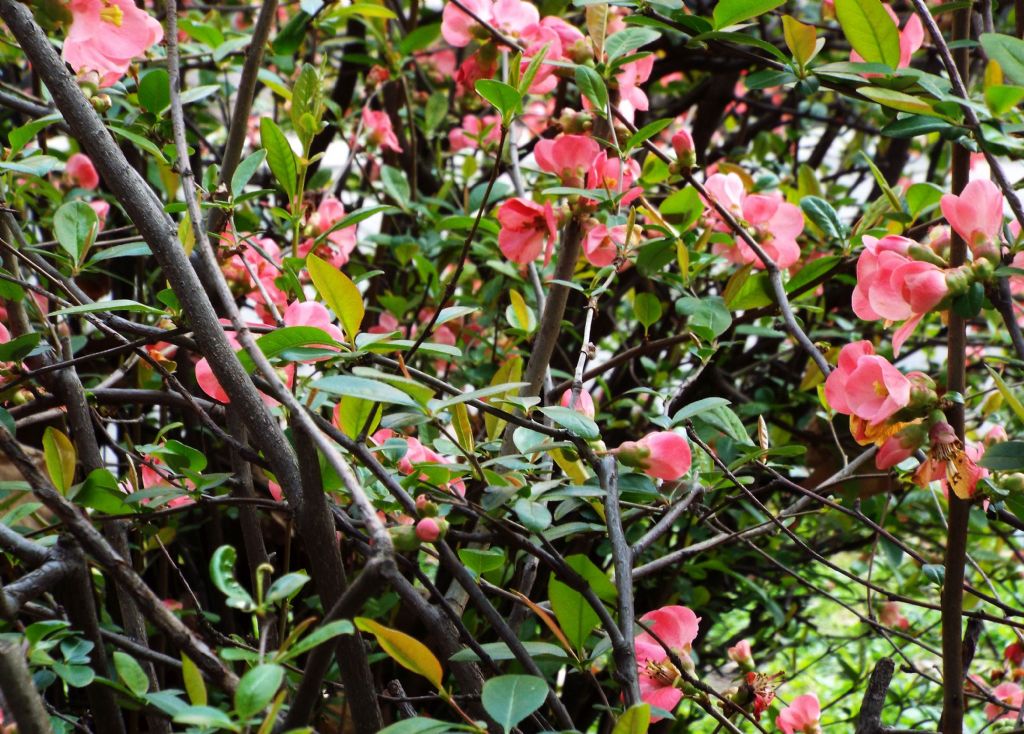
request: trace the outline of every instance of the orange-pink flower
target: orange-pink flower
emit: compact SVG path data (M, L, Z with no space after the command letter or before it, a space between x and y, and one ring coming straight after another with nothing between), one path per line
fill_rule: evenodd
M86 155L82 153L74 153L68 159L65 166L65 171L70 180L77 186L89 190L93 190L97 188L100 181L99 176L90 158Z
M910 402L912 382L884 358L875 354L872 344L865 340L845 345L841 350L837 367L828 377L825 384L825 393L830 406L839 413L855 416L875 425L886 420Z
M691 646L697 636L700 619L691 609L683 606L665 606L642 616L640 621L643 627L651 630L654 634L644 632L635 637L635 648L642 700L654 707L670 712L675 709L682 697L682 674L670 657L667 647L684 666L691 668L688 672L692 674ZM652 713L651 722L660 721L663 717Z
M676 480L681 478L689 471L692 461L691 449L687 440L683 435L674 431L651 432L638 441L627 441L614 450L620 461L628 466L637 467L653 478L668 480Z
M1003 196L997 186L987 179L976 179L966 185L960 195L948 194L943 196L940 203L942 212L952 228L967 242L977 256L979 248L989 249L998 239L1003 220Z
M799 696L793 700L791 704L780 712L776 720L776 725L786 734L821 734L820 720L820 706L817 696L813 693Z
M1010 682L1004 682L995 687L992 691L993 696L1004 704L988 703L985 707L985 715L990 722L999 719L1017 719L1017 709L1024 705L1024 692L1018 684Z
M498 238L499 247L507 259L520 264L527 264L534 261L545 250L545 263L549 260L557 232L553 209L547 202L542 205L526 199L512 198L505 201L499 208L497 217L501 227Z
M584 184L585 177L597 158L601 147L593 138L583 135L561 135L556 138L539 140L533 150L539 169L557 175L565 186L579 187Z

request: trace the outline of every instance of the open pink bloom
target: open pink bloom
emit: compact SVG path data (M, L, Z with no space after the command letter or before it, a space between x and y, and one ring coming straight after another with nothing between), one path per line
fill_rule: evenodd
M195 365L195 376L198 386L211 398L225 404L230 402L230 398L215 375L208 359L204 357L197 361ZM285 370L285 384L290 387L294 381L295 369L294 365L289 365ZM241 347L233 331L227 331L225 335L231 347L238 351ZM262 400L268 405L273 406L279 404L274 398L261 393ZM221 323L227 325L231 323L225 319L221 319Z
M766 255L780 268L785 269L795 264L800 258L800 246L795 240L804 230L804 218L800 208L785 201L780 194L746 194L741 177L734 173L724 174L716 173L708 178L705 187L712 199L735 216L753 227L755 238ZM739 237L731 243L716 243L713 247L714 252L737 264L750 264L759 269L764 269L765 265L751 248ZM709 208L709 215L719 231L729 231L713 208Z
M626 225L621 225L610 228L603 224L599 224L588 230L583 243L584 254L589 263L597 267L604 267L612 264L618 255L620 247L625 245L626 235Z
M111 86L124 75L133 59L144 54L147 49L162 40L163 32L161 24L136 6L132 0L70 0L68 7L72 15L72 23L63 45L63 58L77 73L94 72L100 76L100 86Z
M512 198L505 201L498 210L497 218L501 226L498 239L499 247L507 259L520 264L527 264L534 261L544 250L546 254L545 263L549 260L554 241L557 237L557 230L553 210L548 202L542 205L526 199Z
M592 419L595 417L595 405L593 399L587 390L581 390L576 399L575 405L571 405L572 401L573 391L570 389L564 392L560 399L559 404L564 407L572 407L578 412Z
M523 0L463 0L462 4L482 21L493 26L509 35L518 36L520 31L530 25L539 21L540 15L536 7ZM442 15L441 33L446 42L457 47L463 47L475 40L485 40L489 37L487 29L483 28L477 20L449 1L445 6Z
M456 127L449 132L449 141L452 151L457 151L469 149L486 148L495 144L500 140L501 131L500 126L500 119L496 114L482 117L475 115L465 115L462 120L462 127Z
M921 20L916 14L912 13L899 35L900 58L896 68L905 68L909 66L912 55L924 44L924 30ZM899 17L889 4L884 4L885 8L897 27L899 27ZM865 60L855 51L851 51L850 58L851 62L862 62ZM865 76L879 76L874 74L865 74Z
M852 298L853 310L859 318L866 320L905 321L893 338L894 355L926 313L935 308L949 292L945 271L935 264L911 259L905 254L914 242L904 237L891 235L878 239L864 235L865 248L857 260L857 281Z
M626 206L642 194L642 187L633 187L634 181L640 177L641 173L639 164L631 158L624 162L617 157L610 157L602 149L594 160L587 174L586 189L603 189L615 194L624 194L621 201L622 206Z
M993 696L1007 705L1003 706L993 703L986 704L984 711L989 722L999 719L1016 719L1017 715L1016 709L1024 705L1024 692L1018 684L1010 682L1004 682L995 687L992 691ZM1012 710L1006 707L1013 707Z
M639 468L653 478L668 480L678 480L689 471L692 460L691 450L687 440L683 435L674 431L651 432L637 442L627 441L619 446L616 453L622 463Z
M161 458L157 456L146 455L139 469L139 478L143 489L162 486L175 486L161 471L166 467ZM166 504L166 508L174 508L194 504L195 500L186 495L170 499ZM127 494L133 493L135 489L129 480L125 480L119 484L121 490ZM195 489L194 481L186 479L184 483L185 488L191 490ZM150 499L144 499L141 504L148 504Z
M458 94L463 95L475 92L475 83L480 80L492 78L497 72L497 59L486 57L478 51L465 59L459 66L454 75Z
M530 63L544 51L544 60L539 66L528 90L531 94L542 95L552 91L557 86L558 78L555 74L555 67L549 61L564 60L562 52L562 46L559 34L554 29L539 23L533 23L522 29L519 37L524 48L521 64L521 72L525 73Z
M873 425L886 420L909 403L911 392L911 381L884 358L875 354L872 344L865 340L844 345L840 353L837 367L828 377L825 384L826 398L833 409L842 414L857 416Z
M574 61L581 60L579 54L589 54L586 38L576 26L555 15L550 15L541 19L540 26L552 30L558 37L560 44L562 58ZM552 58L550 50L547 57Z
M403 151L394 132L390 118L386 112L371 110L364 107L362 113L362 123L366 133L366 141L371 146L399 153Z
M642 700L654 707L670 712L675 709L682 697L682 691L678 686L681 682L681 672L671 660L666 646L684 666L693 667L690 655L692 643L697 637L700 619L689 608L681 606L666 606L647 613L640 620L642 626L655 634L643 632L635 637L635 649L639 675ZM652 715L652 723L665 717Z
M77 186L89 190L93 190L97 188L100 182L99 176L90 158L86 155L82 153L74 153L68 159L65 166L65 171L69 178Z
M424 445L415 437L404 438L408 446L405 454L397 463L399 470L406 474L413 474L417 465L429 463L434 464L450 464L449 460ZM465 486L461 478L456 477L445 485L448 490L460 496L465 496ZM391 432L384 429L374 434L374 440L381 444L389 438L397 437ZM419 479L427 482L428 476L421 472Z
M960 195L947 194L942 197L940 204L943 215L955 231L972 247L997 241L1003 220L1003 196L997 186L987 179L976 179L967 184Z
M552 139L540 139L533 150L537 163L541 170L554 174L559 177L565 186L580 187L584 184L585 176L597 158L600 148L599 144L591 137L584 135L573 135L569 134Z
M819 723L820 715L820 706L817 696L813 693L799 696L793 700L791 704L780 712L776 720L776 725L786 734L821 734L821 728Z
M319 236L329 232L326 239L317 249L317 254L337 268L343 267L356 247L356 229L354 225L330 231L345 215L345 210L342 202L332 195L327 195L321 201L316 211L309 218L309 223ZM299 245L298 255L304 258L313 248L315 238L309 238Z
M340 329L332 323L332 318L326 307L315 301L300 301L296 300L289 305L282 315L283 320L286 326L309 326L321 329L336 341L344 341L344 337Z
M641 58L623 65L616 75L620 97L619 109L629 121L633 121L635 111L646 111L649 107L649 101L644 86L652 73L655 58L651 53Z

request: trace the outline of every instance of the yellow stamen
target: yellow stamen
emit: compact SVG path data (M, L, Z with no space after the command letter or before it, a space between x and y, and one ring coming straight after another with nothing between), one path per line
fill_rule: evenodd
M120 7L109 3L99 14L101 19L117 27L121 27L124 15Z

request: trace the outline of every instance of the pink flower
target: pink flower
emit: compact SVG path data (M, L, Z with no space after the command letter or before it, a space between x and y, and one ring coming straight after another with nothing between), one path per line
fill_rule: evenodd
M671 660L666 647L686 666L692 667L690 656L691 646L697 635L700 619L689 608L681 606L667 606L644 614L640 621L643 627L652 631L653 635L645 631L635 637L636 662L638 666L642 700L652 706L670 712L675 709L682 697L682 691L678 686L682 681L682 673ZM665 717L652 715L652 723Z
M1004 682L995 687L992 691L992 695L1006 706L1001 706L995 703L987 703L984 709L986 717L990 722L999 719L1016 719L1017 715L1016 709L1024 705L1024 692L1018 684L1010 682ZM1013 707L1014 710L1010 710L1006 707Z
M413 474L417 465L424 464L450 464L449 460L424 445L415 437L405 439L407 446L406 454L397 462L398 469L406 474ZM465 495L465 486L461 478L457 477L444 485L448 490L461 497ZM381 444L389 438L399 438L385 428L374 434L374 440ZM428 481L429 477L424 473L420 473L418 477L421 481Z
M163 31L160 23L138 8L132 0L71 0L68 7L72 15L72 23L63 45L63 58L77 73L94 72L100 76L100 86L111 86L124 75L133 59L144 54L147 49L163 39Z
M821 728L819 723L820 715L820 706L817 696L813 693L800 696L794 699L790 705L782 710L776 720L776 725L786 734L821 734Z
M1003 197L998 187L989 180L977 179L967 183L960 195L947 194L943 196L940 203L943 215L952 227L972 248L997 241L1003 220Z
M617 157L609 157L606 152L602 150L597 155L587 174L586 189L603 189L614 194L624 194L621 201L622 205L626 206L642 194L642 187L633 187L634 181L640 177L641 171L638 163L631 158L624 162Z
M286 326L308 326L318 328L324 331L334 340L340 342L344 341L344 337L340 329L332 323L332 318L326 307L315 301L300 301L296 300L289 305L281 316Z
M558 78L554 73L556 68L548 62L554 60L564 60L562 53L562 46L559 34L554 30L537 22L524 28L520 34L521 41L525 47L521 64L521 72L525 72L531 62L544 50L545 56L534 77L528 90L531 94L542 95L552 91L557 86Z
M462 120L462 126L453 128L449 133L449 141L452 152L456 151L489 147L499 142L501 133L499 116L493 115L481 117L476 115L465 115Z
M595 405L593 399L587 390L581 390L576 399L575 405L571 405L573 393L571 389L564 391L560 399L559 404L564 407L572 407L578 412L592 419L595 417Z
M554 213L549 202L542 205L526 199L513 198L505 201L498 210L497 218L501 226L498 239L499 247L507 259L520 264L527 264L534 261L544 249L546 263L549 259L557 233Z
M88 204L94 211L97 215L99 223L98 231L102 232L106 223L106 219L110 210L110 204L106 201L102 199L95 199L88 202Z
M393 129L390 118L386 112L371 110L364 107L362 113L362 124L366 131L366 141L371 146L400 153L402 149Z
M881 470L886 470L902 462L914 454L924 442L924 429L920 426L915 425L907 428L897 434L886 439L878 449L875 459L876 467Z
M913 242L907 238L891 235L880 240L864 235L865 248L859 257L857 267L857 281L852 298L853 309L859 318L866 320L905 321L904 325L893 335L893 352L897 355L903 343L923 317L943 300L949 292L945 271L932 263L914 260L905 254Z
M354 225L330 231L334 226L345 217L345 210L342 202L332 195L327 195L321 201L316 211L309 218L309 223L320 236L329 231L326 241L319 246L317 254L323 256L325 260L337 268L343 267L356 247L356 226ZM298 253L300 257L305 257L313 248L315 240L311 237L299 245Z
M704 186L713 199L732 214L753 227L755 237L767 256L780 268L785 269L795 264L800 258L800 247L796 240L804 229L804 218L800 208L783 200L782 194L746 194L741 177L734 173L724 174L716 173L709 177ZM716 243L713 248L714 252L737 264L752 264L755 268L762 269L766 266L751 248L738 236L733 243ZM717 222L717 229L728 231L727 227L720 221L717 212L712 209L710 214L713 221Z
M866 340L845 345L840 352L837 368L828 376L825 385L826 398L833 409L842 414L857 416L872 425L886 420L910 402L911 381L883 357L875 355L872 344Z
M883 604L879 617L880 621L885 625L891 627L905 630L909 628L909 621L901 612L899 603L895 601L888 601Z
M516 36L526 27L539 21L540 16L536 7L522 0L461 0L461 4L480 20L493 26L505 33ZM483 28L477 20L450 1L445 5L442 15L441 33L447 43L457 47L463 47L475 40L485 41L489 36L487 29Z
M603 224L599 224L588 230L583 243L584 254L589 263L597 267L604 267L612 264L618 255L620 247L625 245L626 235L626 225L621 225L610 228Z
M65 168L66 173L70 179L76 186L89 190L93 190L97 188L100 182L99 176L90 158L86 155L82 153L74 153L68 158Z
M653 478L668 480L678 480L689 471L692 460L691 452L687 439L682 435L674 431L651 432L636 442L628 441L621 444L615 452L622 463L639 468Z
M633 121L635 111L646 111L649 107L649 100L642 86L648 81L653 69L654 57L651 53L641 58L623 65L616 75L620 97L619 109L629 121Z
M203 357L195 363L195 376L198 386L211 398L225 404L230 402L230 398L216 377L207 358ZM225 335L232 348L238 351L241 347L233 331L227 331ZM294 365L290 365L285 369L286 385L291 386L294 379L295 371ZM271 397L261 393L262 400L268 405L278 405L277 401ZM231 323L222 318L221 323L227 325Z
M557 175L565 186L578 187L582 186L586 175L595 161L600 151L600 146L593 138L583 135L561 135L553 139L540 139L533 150L537 163L541 170Z

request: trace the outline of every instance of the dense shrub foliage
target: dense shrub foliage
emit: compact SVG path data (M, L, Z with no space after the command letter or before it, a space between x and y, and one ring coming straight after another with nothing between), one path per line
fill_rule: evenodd
M1024 585L1019 571L1024 520L1024 378L1022 202L1017 194L1024 87L1024 7L1021 3L852 0L359 0L204 4L186 0L0 0L0 301L0 550L0 686L4 731L35 732L530 732L1024 732Z

